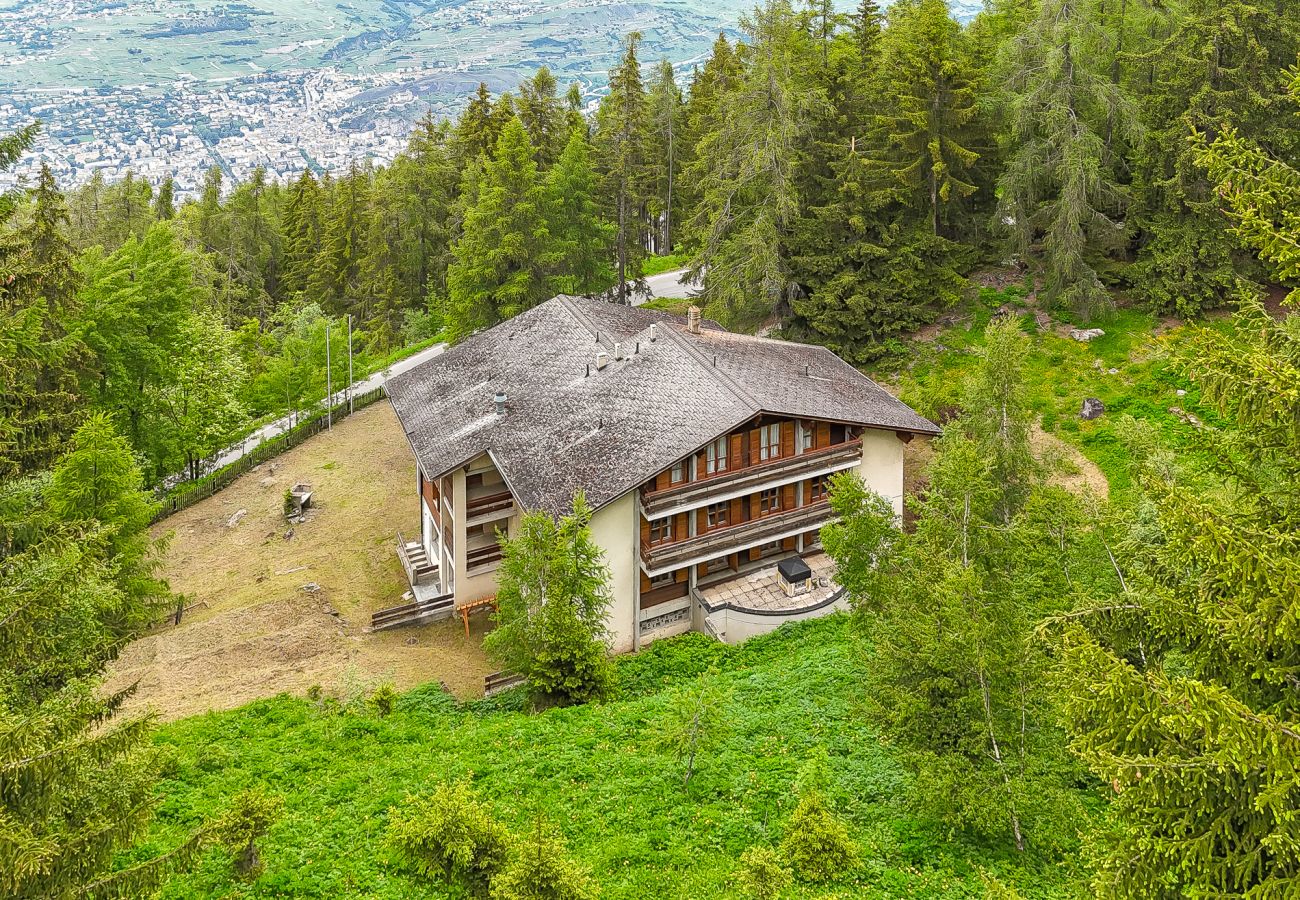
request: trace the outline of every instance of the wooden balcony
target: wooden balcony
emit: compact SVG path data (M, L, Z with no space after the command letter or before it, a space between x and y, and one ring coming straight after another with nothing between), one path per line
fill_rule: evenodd
M516 511L512 495L509 490L499 484L467 493L466 502L466 527L471 527L489 522L511 517Z
M500 543L493 539L488 543L485 538L471 540L467 545L466 554L466 574L472 576L494 570L499 564L504 555Z
M810 504L720 528L676 541L652 545L643 541L641 545L641 557L644 567L651 572L670 569L703 560L714 558L821 526L833 517L828 500L820 500Z
M740 492L749 493L775 480L788 480L793 477L806 476L838 465L845 467L861 459L862 443L861 438L828 447L765 461L748 466L717 473L704 478L663 489L642 493L642 505L645 516L650 519L658 518L668 510L713 502L721 495Z

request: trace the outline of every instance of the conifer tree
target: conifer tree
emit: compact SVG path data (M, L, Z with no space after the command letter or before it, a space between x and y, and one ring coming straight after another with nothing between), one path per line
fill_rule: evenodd
M566 844L556 828L539 815L530 829L517 841L502 870L492 878L490 900L594 900L598 895L597 887L587 872L571 859Z
M548 263L552 273L552 290L563 293L592 295L607 290L614 277L609 261L609 248L615 229L601 217L597 180L590 161L590 149L583 131L574 129L562 154L546 177L545 196L552 256Z
M1035 20L1009 44L1004 56L1008 110L1013 144L1006 169L999 181L999 219L1010 226L1019 252L1042 251L1046 298L1087 316L1106 315L1114 305L1097 269L1099 257L1123 244L1127 193L1114 170L1105 142L1110 128L1131 139L1138 130L1127 101L1110 78L1105 48L1112 45L1098 23L1097 0L1042 0Z
M740 47L744 68L733 89L720 99L716 123L702 136L695 150L696 181L701 198L690 227L701 244L690 265L690 276L703 279L703 299L725 321L753 321L788 309L796 287L789 263L788 237L801 211L801 197L797 178L809 126L826 104L825 92L811 79L803 66L815 50L787 0L771 0L741 21L749 41Z
M65 233L68 221L64 200L47 165L42 165L37 186L30 192L30 223L10 230L0 216L0 330L0 476L33 471L49 466L80 419L78 375L84 364L85 349L75 328L80 277L74 266L74 254Z
M361 291L361 261L366 248L371 177L371 172L354 161L345 177L338 181L332 203L328 206L323 225L320 251L313 261L313 270L307 285L314 299L333 315L345 312L357 301Z
M879 42L880 58L876 74L879 96L878 111L874 116L869 148L878 189L888 198L923 212L933 235L953 236L956 214L966 200L978 191L983 177L976 170L986 138L980 133L977 113L976 80L960 26L951 18L945 0L901 0L891 6L888 26Z
M543 66L531 77L521 82L515 107L521 122L527 131L535 150L535 157L540 171L546 171L558 158L567 143L568 124L563 103L557 94L557 82L548 68Z
M471 206L467 209L462 233L452 250L453 259L448 271L449 303L448 325L455 340L462 339L475 331L511 317L547 299L550 287L546 269L553 246L548 229L544 189L538 178L531 144L524 126L515 117L504 127L493 158L488 161Z
M1098 833L1094 890L1102 897L1196 896L1285 897L1300 885L1300 861L1293 849L1295 811L1300 800L1300 705L1295 684L1300 662L1297 606L1300 602L1300 438L1296 384L1300 384L1300 330L1295 311L1279 322L1247 294L1233 332L1197 328L1180 367L1227 422L1204 442L1199 466L1177 469L1155 464L1138 467L1154 538L1135 530L1119 553L1126 577L1123 595L1111 601L1094 601L1075 613L1058 631L1062 652L1060 683L1072 746L1116 794L1108 810L1109 826ZM1300 173L1228 129L1214 141L1200 139L1196 157L1224 200L1241 240L1258 250L1280 279L1300 276Z
M582 702L607 695L612 686L613 671L605 647L609 571L601 549L592 539L590 531L591 510L581 493L575 495L572 512L556 520L543 510L524 515L517 536L502 539L503 559L499 575L497 626L485 639L484 647L508 669L526 677L537 701L564 704Z
M497 135L493 122L493 103L486 84L481 81L476 92L458 118L453 139L455 154L460 165L465 166L478 159L490 157L495 150Z
M1284 160L1300 163L1300 139L1281 86L1282 70L1295 64L1300 49L1300 19L1280 4L1211 0L1152 12L1159 37L1135 55L1133 65L1142 79L1135 84L1147 132L1133 155L1135 210L1140 242L1135 280L1149 301L1159 310L1187 316L1225 303L1236 294L1239 276L1256 277L1261 274L1219 213L1213 186L1194 162L1194 149L1188 137L1194 132L1213 138L1230 128Z
M653 238L656 251L661 254L672 253L675 223L681 202L675 191L678 178L682 153L682 127L684 115L683 99L676 83L672 64L665 58L656 68L650 84L647 100L649 119L649 152L653 183L652 199L649 205L649 212L654 223Z
M630 303L633 293L641 282L641 266L645 251L647 227L647 208L651 192L648 130L649 114L637 52L642 38L638 31L626 36L621 62L610 72L609 90L597 110L593 142L609 219L615 226L613 244L615 276L613 296L619 303Z
M169 175L164 178L154 199L153 209L154 219L158 221L164 221L172 219L176 215L175 198L175 185L173 176Z
M320 247L322 210L320 185L308 167L293 184L285 210L282 241L285 248L285 257L282 285L282 295L290 299L307 288L315 256Z
M204 835L199 831L170 852L138 860L121 868L118 855L134 851L144 837L155 807L152 787L156 765L149 749L150 720L137 718L119 722L113 719L126 694L100 699L91 684L78 681L30 712L15 713L0 704L0 894L15 898L109 898L150 896L176 869L189 863L201 848Z
M459 174L455 168L452 133L449 125L426 116L413 131L407 153L394 162L394 178L389 183L398 196L385 198L400 209L402 288L407 304L414 307L430 295L445 297L447 292L447 270L454 233L453 212L459 184Z
M720 32L703 67L694 69L684 111L681 174L678 191L684 212L688 215L697 208L701 195L700 181L708 168L697 159L696 149L705 135L721 127L720 117L723 109L720 100L734 88L743 68L739 57L725 35ZM698 242L698 235L688 231L687 237L693 244ZM690 222L684 217L679 233L689 228Z

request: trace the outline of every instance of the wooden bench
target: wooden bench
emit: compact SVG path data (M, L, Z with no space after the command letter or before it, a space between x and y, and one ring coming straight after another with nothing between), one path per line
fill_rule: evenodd
M462 616L466 638L470 637L469 615L473 612L484 609L490 608L494 611L497 611L498 607L495 595L471 602L461 606L458 610Z

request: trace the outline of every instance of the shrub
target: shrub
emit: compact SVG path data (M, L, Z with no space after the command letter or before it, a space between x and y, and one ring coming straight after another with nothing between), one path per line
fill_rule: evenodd
M756 900L775 900L790 884L793 878L790 869L783 865L777 852L767 846L752 846L741 855L741 867L738 877L746 892Z
M797 806L787 826L781 849L801 878L806 881L823 882L837 878L856 864L857 852L844 823L835 815L823 791L819 788L808 787L802 790Z
M279 815L283 805L282 798L267 792L262 788L252 788L238 794L229 810L218 822L215 830L219 840L229 848L234 855L234 866L238 876L252 880L262 872L263 864L255 842L266 833Z
M287 517L293 517L297 512L297 507L294 496L291 489L286 489L283 496L283 514Z
M387 717L393 712L398 698L398 693L391 685L385 684L377 688L371 695L369 701L372 708L380 718Z
M430 795L408 796L403 806L390 808L387 841L405 866L426 877L457 879L473 884L484 884L499 870L505 859L508 843L508 832L476 797L468 780L439 784Z
M510 855L507 865L491 882L491 900L591 900L598 895L597 887L589 875L570 858L563 838L539 816L534 827L527 836L520 840Z

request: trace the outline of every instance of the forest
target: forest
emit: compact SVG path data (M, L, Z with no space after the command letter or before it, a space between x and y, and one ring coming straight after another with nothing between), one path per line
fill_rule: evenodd
M1291 897L1300 883L1300 653L1300 19L1290 0L994 0L965 28L940 0L903 0L839 13L828 0L766 0L688 74L642 57L634 32L593 111L545 69L498 97L481 86L454 121L421 120L393 163L305 173L288 184L211 169L197 198L131 176L64 189L49 175L0 197L0 895L20 897L355 896L627 897L694 889L697 896L920 896ZM347 380L347 355L324 348L352 332L358 374L436 341L456 342L562 292L642 301L646 274L676 265L698 279L705 313L733 328L823 344L860 366L906 368L904 399L947 422L905 529L853 479L838 479L824 543L854 604L851 616L729 653L690 641L616 664L592 654L594 577L568 598L583 611L557 630L587 633L549 660L567 719L494 702L457 706L426 691L340 703L277 698L231 716L156 728L151 718L115 715L126 696L99 690L103 667L175 602L158 566L165 540L149 530L169 475L202 476L204 460L263 421L309 411ZM908 342L916 330L983 303L973 272L1009 272L1018 292L1066 323L1102 325L1133 315L1185 323L1159 374L1202 412L1190 436L1173 442L1138 405L1114 424L1110 500L1061 491L1029 438L1048 418L1029 388L1034 365L1064 375L1064 355L1044 364L1021 317L982 310L978 342L934 361ZM335 791L308 741L347 743L354 786L410 752L447 752L464 778L427 790L410 772L380 790L387 826L339 835L316 850L349 872L326 885L259 881L261 846L285 851L318 797L285 801L294 779ZM548 746L608 793L642 797L656 809L649 846L629 849L642 823L611 820L585 796L487 757L504 732L517 747ZM534 551L506 550L523 568L582 543L578 520L539 522ZM739 860L737 873L676 885L637 860L670 867L694 852ZM591 750L629 741L648 723L662 737L620 782ZM247 748L264 760L298 759L276 790L221 773ZM749 683L805 685L836 734L809 727L806 696L790 686L767 711L744 693ZM725 776L777 727L791 740L742 785ZM0 139L0 171L24 157L40 124ZM390 849L358 863L347 846L374 838ZM710 844L681 823L699 815L721 829ZM496 765L497 788L473 778Z

